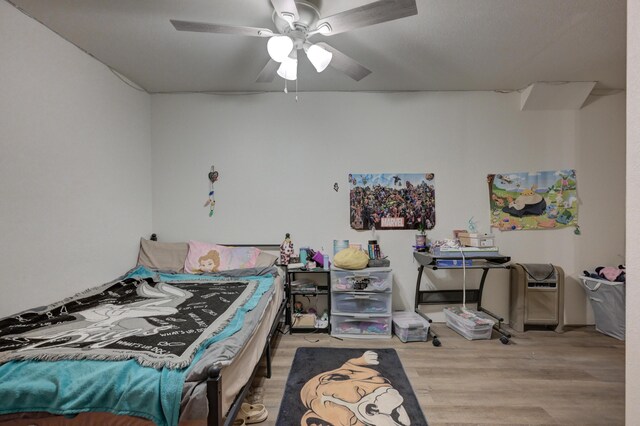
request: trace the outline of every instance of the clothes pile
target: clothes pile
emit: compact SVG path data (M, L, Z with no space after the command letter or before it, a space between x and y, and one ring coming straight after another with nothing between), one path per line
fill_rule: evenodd
M625 265L620 265L617 267L612 267L608 266L606 267L600 266L596 268L594 272L590 272L586 271L583 272L584 276L597 279L602 279L613 282L626 282L626 270Z

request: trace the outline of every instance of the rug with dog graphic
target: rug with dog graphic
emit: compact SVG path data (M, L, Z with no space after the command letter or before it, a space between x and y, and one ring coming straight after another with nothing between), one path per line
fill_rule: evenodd
M426 426L427 422L404 371L396 350L389 349L299 348L296 353L287 382L276 425L329 426Z

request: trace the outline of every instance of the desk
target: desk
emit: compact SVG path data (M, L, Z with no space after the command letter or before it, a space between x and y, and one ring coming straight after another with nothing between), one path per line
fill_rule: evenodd
M462 269L462 266L438 266L436 261L442 259L463 261L463 256L437 256L429 253L419 252L414 252L414 257L419 264L415 296L415 311L430 322L430 318L418 310L420 304L458 304L463 302L463 290L419 290L423 273L425 267L433 270L442 269ZM482 295L487 274L490 269L509 269L510 256L477 254L465 254L464 259L474 261L473 266L466 266L467 270L478 269L483 270L479 288L466 290L466 303L477 303L477 310L485 313L498 321L494 328L501 335L500 340L504 345L508 343L511 335L501 327L503 318L482 307ZM440 346L440 342L437 336L430 327L429 333L433 336L432 342L434 346Z

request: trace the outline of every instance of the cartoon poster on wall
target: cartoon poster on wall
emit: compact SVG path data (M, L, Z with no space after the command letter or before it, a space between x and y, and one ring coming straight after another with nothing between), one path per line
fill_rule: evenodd
M515 230L540 229L548 229L578 226L578 214L577 183L575 170L550 171L500 174L491 174L487 177L490 195L491 221L491 226L504 231Z
M434 173L419 174L397 173L395 174L349 174L350 192L350 223L352 228L358 230L379 229L410 229L431 230L435 225L435 204Z

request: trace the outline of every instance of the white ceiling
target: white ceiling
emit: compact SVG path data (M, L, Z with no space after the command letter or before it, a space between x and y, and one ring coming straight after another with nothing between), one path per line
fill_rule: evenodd
M357 82L329 67L321 74L316 73L306 58L300 60L298 87L301 91L485 90L518 90L535 81L598 81L597 89L625 89L626 47L626 0L417 0L418 15L351 31L330 37L316 36L314 41L325 41L370 69L373 73ZM255 79L268 60L265 38L215 34L177 32L169 22L170 18L233 25L274 28L271 18L272 8L269 0L10 0L26 13L150 92L205 91L281 91L285 82L277 76L272 83L256 83ZM372 0L325 0L321 5L321 16L326 16L365 4Z

